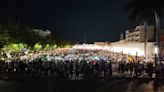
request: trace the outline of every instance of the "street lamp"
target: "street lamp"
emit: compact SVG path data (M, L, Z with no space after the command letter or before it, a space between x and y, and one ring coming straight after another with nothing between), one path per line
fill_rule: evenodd
M157 54L158 54L158 47L156 45L154 48L154 53Z

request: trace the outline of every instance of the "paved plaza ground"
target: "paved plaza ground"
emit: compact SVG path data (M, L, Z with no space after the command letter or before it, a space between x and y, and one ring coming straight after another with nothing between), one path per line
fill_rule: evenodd
M95 79L91 78L79 80L71 80L58 78L46 77L12 77L12 79L11 80L9 76L7 77L4 76L4 77L0 79L0 92L156 92L154 91L150 91L154 89L153 88L152 85L148 85L155 82L156 81L162 81L160 80L155 80L144 78L134 79L136 78L127 78L115 77L103 80L99 79ZM147 91L142 91L146 89ZM160 92L164 92L162 91L157 91ZM157 84L159 84L158 82Z

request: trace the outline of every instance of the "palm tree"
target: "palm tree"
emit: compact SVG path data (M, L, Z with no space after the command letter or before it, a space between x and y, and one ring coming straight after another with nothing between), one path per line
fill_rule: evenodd
M126 5L126 7L124 9L125 12L130 11L130 14L129 19L133 20L135 24L136 22L137 24L144 21L145 23L144 22L145 26L145 34L147 34L146 30L146 26L147 22L149 24L155 24L156 30L156 44L159 49L160 46L159 41L159 37L160 23L159 18L162 17L164 8L163 1L161 0L131 0L133 1ZM159 53L158 51L157 58L159 64ZM146 44L147 40L146 40L147 38L145 38L145 46L146 47ZM146 37L146 35L144 36ZM145 48L145 50L147 49Z
M132 0L132 2L131 2L125 6L124 10L125 12L129 12L130 10L131 15L130 13L129 19L134 21L135 23L139 23L144 21L145 23L145 21L149 24L153 24L155 20L154 21L155 14L154 16L155 11L158 15L158 16L162 17L163 13L164 5L163 6L163 1L161 0Z

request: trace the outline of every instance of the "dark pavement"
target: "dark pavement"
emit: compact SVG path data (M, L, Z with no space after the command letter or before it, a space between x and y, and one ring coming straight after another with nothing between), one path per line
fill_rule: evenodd
M10 79L6 77L6 80L5 78L0 80L0 92L126 92L126 91L128 87L128 83L129 85L130 81L122 78L115 78L107 79L104 81L103 81L99 79L92 79L74 80L69 80L57 78L45 78L41 77L39 78L35 77L31 78L25 78Z
M18 75L9 75L5 74L7 75L0 75L0 92L164 92L164 88L163 83L164 85L163 79L158 79L138 78L139 79L134 78L118 77L114 77L102 80L102 79L89 78L85 78L81 80L71 80L58 77L59 78L51 77L38 76L36 77L30 77ZM158 89L162 91L152 91Z

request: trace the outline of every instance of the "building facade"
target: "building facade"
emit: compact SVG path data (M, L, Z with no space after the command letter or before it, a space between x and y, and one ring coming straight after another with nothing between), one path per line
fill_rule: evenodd
M142 42L140 43L145 42L145 30L144 32L145 28L145 27L141 25L139 26L138 26L135 28L128 30L125 31L125 40L128 42ZM154 34L155 30L154 32L154 26L148 26L146 27L147 31L147 41L149 42L153 42L154 40Z

